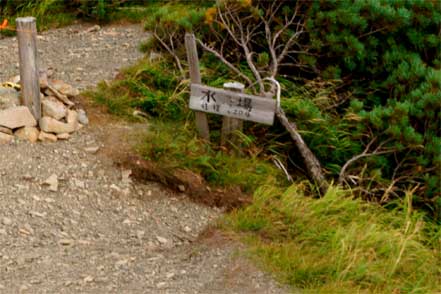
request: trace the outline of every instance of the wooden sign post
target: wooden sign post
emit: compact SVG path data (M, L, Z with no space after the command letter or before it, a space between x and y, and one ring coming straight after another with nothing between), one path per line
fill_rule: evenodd
M222 130L221 144L224 145L229 141L234 142L233 133L238 130L241 131L243 127L243 120L246 120L271 125L273 124L277 105L276 100L259 96L244 94L244 85L235 82L231 83L224 83L224 89L221 89L202 85L201 80L195 34L185 33L185 43L190 71L191 87L191 92L189 105L190 109L195 110L196 122L196 126L200 136L209 141L209 130L206 112L224 116Z
M195 38L194 34L186 33L185 36L185 43L188 61L190 70L190 76L191 82L197 84L201 84L201 79L199 67L199 62L196 44ZM210 140L209 135L209 129L208 122L206 114L202 112L196 111L195 113L196 125L199 135L204 139L208 141Z
M40 88L39 83L39 74L37 62L37 51L36 40L37 36L36 21L37 20L33 17L16 18L17 35L19 50L20 78L21 87L22 103L29 108L37 121L41 118Z
M276 108L276 100L257 96L230 91L198 84L191 84L190 109L226 116L238 119L252 121L265 124L272 125L274 121L274 117Z
M221 135L221 145L226 147L227 142L231 142L236 145L238 145L237 135L236 137L234 133L238 131L242 132L243 128L243 120L232 118L227 116L223 116ZM245 85L237 82L232 82L228 83L224 83L223 87L225 90L229 90L235 92L243 93L244 91Z

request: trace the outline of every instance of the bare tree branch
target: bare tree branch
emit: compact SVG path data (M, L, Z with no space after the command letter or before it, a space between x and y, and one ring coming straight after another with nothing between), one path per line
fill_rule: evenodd
M154 36L156 40L158 40L161 45L165 48L174 59L179 70L183 79L187 78L186 77L185 72L183 68L179 57L177 56L173 47L173 39L171 35L172 34L167 34L170 36L170 40L169 40L172 47L168 46L165 41L161 39L157 32L156 27L155 30L153 32L153 36Z
M201 45L203 49L211 53L216 56L216 57L233 71L237 74L249 84L247 85L251 85L252 83L252 81L236 67L231 63L227 60L226 60L224 56L222 55L217 51L204 43L199 39L196 39L197 42Z
M379 155L384 154L391 153L396 151L395 149L383 150L381 150L382 146L386 144L389 140L383 141L374 151L370 152L369 153L370 148L377 139L377 137L374 137L366 146L363 152L353 157L346 162L341 169L340 174L339 172L338 184L342 184L343 183L346 176L346 171L349 166L356 161L362 158Z

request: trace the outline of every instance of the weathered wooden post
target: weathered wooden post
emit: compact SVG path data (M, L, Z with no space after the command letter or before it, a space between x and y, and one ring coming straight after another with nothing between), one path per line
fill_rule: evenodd
M36 41L37 37L36 20L34 17L24 17L16 19L17 34L19 49L20 79L21 87L22 103L29 108L37 120L41 119L40 87L39 84L39 74L37 60L37 48Z
M191 83L197 84L201 84L201 78L199 66L199 62L197 49L196 42L194 34L190 33L185 33L185 43L190 72ZM205 113L199 111L195 111L196 126L199 134L202 138L208 141L210 140L209 135L209 129L207 117Z
M227 142L230 141L234 144L238 143L237 137L234 134L234 132L243 130L243 120L240 119L223 116L223 120L221 134L221 145L223 146L227 145ZM242 93L244 92L245 85L241 83L237 82L230 82L228 83L224 83L223 88L230 91Z

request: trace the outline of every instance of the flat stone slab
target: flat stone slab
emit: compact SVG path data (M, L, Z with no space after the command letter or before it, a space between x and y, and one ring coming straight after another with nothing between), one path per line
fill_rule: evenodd
M45 116L40 119L40 129L45 132L48 133L53 133L57 134L66 133L71 133L75 131L76 129L77 124L71 123L64 123L57 120L53 118Z
M0 126L6 127L10 129L14 129L22 127L33 127L37 125L37 122L30 111L26 106L17 106L0 111Z
M12 142L14 140L14 136L3 133L0 132L0 144L6 144Z

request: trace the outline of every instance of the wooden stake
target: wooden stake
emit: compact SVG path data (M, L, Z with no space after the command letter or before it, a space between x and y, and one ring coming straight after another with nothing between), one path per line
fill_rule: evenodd
M222 128L221 133L221 145L226 146L229 141L234 144L238 144L237 136L235 136L234 131L243 131L243 120L238 119L225 116L223 116ZM223 88L226 90L243 93L245 87L243 84L236 82L229 83L224 83Z
M185 43L190 72L190 78L192 83L201 84L201 78L199 66L199 62L195 38L194 34L190 33L185 33ZM205 113L197 111L195 111L196 126L199 134L202 138L208 141L210 140L209 135L209 129L207 117Z
M16 18L17 35L19 50L20 76L22 103L30 109L30 110L38 121L41 117L40 89L39 82L39 74L37 60L37 49L36 42L37 36L36 19L33 17Z

